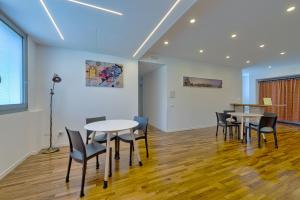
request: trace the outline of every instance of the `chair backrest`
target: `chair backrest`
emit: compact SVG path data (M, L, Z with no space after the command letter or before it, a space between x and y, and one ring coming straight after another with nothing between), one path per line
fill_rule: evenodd
M146 135L144 136L147 136L147 131L148 123L149 119L147 117L135 116L134 119L135 122L136 120L139 124L138 126L133 129L133 131L139 130L144 131L142 132Z
M70 145L70 152L73 152L74 149L78 151L82 154L83 158L87 157L86 156L86 151L85 146L82 139L81 135L79 131L73 131L69 129L66 127L65 127L68 137Z
M225 119L230 118L231 118L235 121L237 121L237 117L236 116L232 116L229 114L227 113L233 113L237 111L234 110L224 110L225 118Z
M264 112L263 115L267 117L275 117L278 115L276 113L266 112Z
M87 118L86 119L86 124L87 124L99 121L105 121L106 119L106 117L105 116L101 116L101 117ZM87 130L87 137L89 137L89 135L94 131Z
M262 116L260 119L259 125L259 129L265 127L273 127L271 128L275 129L277 120L277 115L273 116Z
M226 115L223 113L216 112L217 119L217 123L220 123L221 122L225 124L226 122Z

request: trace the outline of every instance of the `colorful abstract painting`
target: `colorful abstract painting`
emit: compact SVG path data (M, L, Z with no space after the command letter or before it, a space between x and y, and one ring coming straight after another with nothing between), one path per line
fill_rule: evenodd
M199 78L191 77L183 77L183 86L190 87L201 87L218 88L222 88L222 80L210 79Z
M123 88L123 66L124 65L111 63L94 61L87 60L86 63L86 86L93 87L108 87Z

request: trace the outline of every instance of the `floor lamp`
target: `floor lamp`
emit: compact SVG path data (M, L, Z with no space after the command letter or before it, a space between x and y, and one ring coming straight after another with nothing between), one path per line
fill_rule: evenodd
M52 130L52 126L53 122L52 121L53 105L53 96L55 93L54 94L55 83L58 83L62 81L61 77L60 77L56 74L54 74L52 80L53 84L52 82L52 88L50 88L50 143L49 148L42 150L42 153L46 154L55 153L53 152L58 152L59 150L59 148L55 147L52 146L52 137L53 135Z

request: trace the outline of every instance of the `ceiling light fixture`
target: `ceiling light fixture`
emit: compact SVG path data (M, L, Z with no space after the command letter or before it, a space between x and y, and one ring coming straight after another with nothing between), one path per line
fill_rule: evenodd
M284 55L286 54L286 52L282 52L279 54Z
M56 30L62 40L64 40L64 37L55 21L47 7L44 1L45 0L40 0L40 2L48 16Z
M268 66L269 69L273 68L271 67L273 66Z
M294 6L290 6L292 7L287 8L286 12L287 10L287 12L291 12L295 10L297 8Z
M167 45L170 43L168 41L164 41L164 44Z
M247 60L246 63L249 64L250 64L250 60Z
M96 9L106 12L111 13L116 15L120 15L120 16L124 14L119 12L118 12L108 9L101 7L86 3L76 0L65 0L67 1L78 4L84 6L85 6Z
M226 59L230 59L230 56L226 56Z
M204 51L202 48L200 51L199 49L199 53L203 53Z
M166 14L159 22L153 30L147 37L144 41L136 51L133 55L133 57L137 57L136 56L144 46L149 40L152 36L158 29L161 25L166 19L179 3L182 0L177 0Z
M196 18L195 20L194 18L190 20L190 23L193 24L196 22Z
M237 34L233 34L232 33L231 38L236 38L237 36Z
M259 45L260 48L264 48L265 46L265 44L263 44Z

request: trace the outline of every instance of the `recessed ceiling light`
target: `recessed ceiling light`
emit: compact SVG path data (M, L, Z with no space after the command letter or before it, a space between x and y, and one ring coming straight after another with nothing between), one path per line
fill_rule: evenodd
M259 45L260 48L264 48L265 46L265 44L263 44Z
M199 49L199 53L203 53L204 51L202 48L200 51Z
M232 33L231 38L236 38L237 36L237 34L233 34Z
M45 0L40 0L40 2L49 18L56 30L62 40L64 40L64 37L58 26L55 21L47 7L44 1Z
M226 59L230 59L230 56L226 56Z
M164 44L167 45L170 43L168 41L164 41Z
M195 20L194 18L190 20L191 25L192 24L196 22L196 18Z
M123 15L122 13L118 12L108 9L101 7L86 3L76 0L67 0L67 1L81 5L96 9L106 12L111 13L117 15Z
M271 67L273 66L268 66L269 69L273 68Z
M159 22L149 35L147 37L144 41L135 52L133 55L133 57L137 57L136 56L141 50L144 46L149 40L152 36L158 29L161 25L166 19L179 3L182 0L177 0L166 14Z
M247 60L246 63L249 64L250 64L250 60Z
M284 55L286 54L286 52L282 52L279 54Z
M291 12L295 10L297 8L294 6L290 6L292 7L287 8L286 12L287 10L287 12Z

